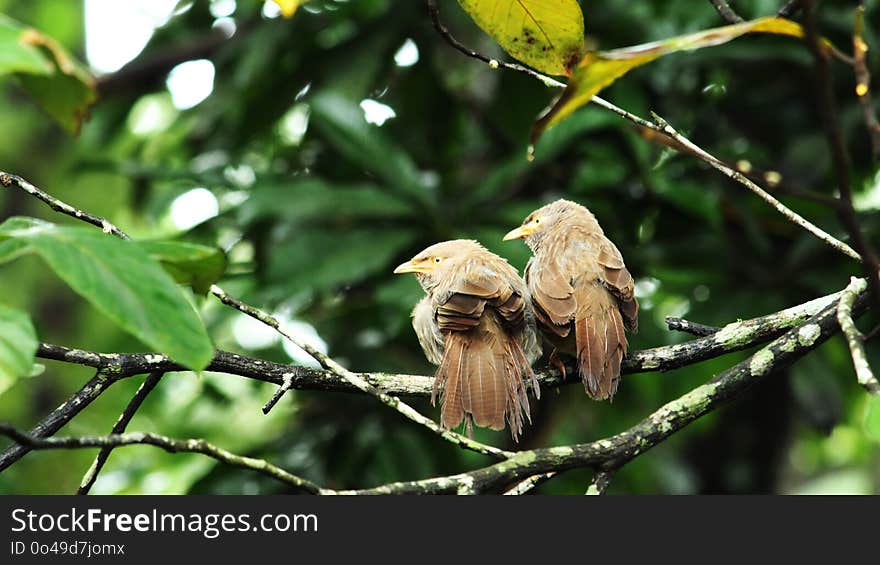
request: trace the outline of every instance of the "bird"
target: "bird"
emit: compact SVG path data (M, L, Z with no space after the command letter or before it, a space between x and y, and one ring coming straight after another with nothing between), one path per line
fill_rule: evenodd
M625 329L634 333L638 331L638 302L634 294L634 282L617 247L607 238L594 215L585 206L561 198L534 211L526 217L522 224L505 235L502 240L523 239L533 254L525 268L525 280L532 302L539 331L545 342L555 347L548 359L559 368L565 378L565 368L556 355L557 350L575 357L579 373L588 396L597 400L612 399L618 388L621 363L628 346Z
M394 269L394 274L415 273L425 293L412 312L412 323L422 349L429 362L438 366L433 385L432 404L436 405L438 390L442 390L441 403L441 427L453 430L464 421L467 433L472 436L474 425L501 431L508 424L513 441L518 441L526 420L531 420L525 375L536 397L541 393L531 365L540 355L534 316L524 282L518 271L505 260L473 240L458 239L439 243L430 246Z

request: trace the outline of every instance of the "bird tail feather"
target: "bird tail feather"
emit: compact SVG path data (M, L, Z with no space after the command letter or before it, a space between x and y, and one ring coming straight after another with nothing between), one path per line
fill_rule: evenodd
M439 389L441 404L441 425L447 429L456 428L465 419L479 426L500 430L508 424L513 440L517 441L526 419L530 421L530 411L523 374L530 377L536 390L537 382L529 364L517 340L507 334L491 316L485 316L478 327L465 331L455 331L447 333L443 357L437 371L432 398L434 403Z
M578 300L578 310L575 317L575 328L576 346L579 371L587 394L592 398L599 400L611 399L617 391L620 375L620 366L628 345L624 332L624 321L613 297L600 284L583 289L583 295Z

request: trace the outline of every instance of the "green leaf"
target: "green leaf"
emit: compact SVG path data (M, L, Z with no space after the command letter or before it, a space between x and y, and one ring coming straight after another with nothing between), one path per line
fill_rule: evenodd
M8 239L0 241L0 264L9 262L30 251L26 242L15 239Z
M577 0L458 0L461 6L487 34L491 36L513 57L542 72L555 75L568 75L581 57L584 43L584 22L583 15Z
M412 215L411 206L402 199L374 185L368 184L336 185L316 177L301 177L288 184L268 184L255 186L250 197L242 206L242 217L246 224L265 217L283 218L287 222L298 222L315 220L327 225L327 218L366 220L381 218L400 218Z
M20 378L29 376L33 372L35 355L38 345L36 334L29 316L24 312L0 304L0 394L12 386Z
M390 273L394 266L391 261L415 240L415 235L407 230L386 228L381 230L355 229L332 233L325 231L306 230L290 239L273 246L273 257L270 275L273 280L284 282L291 291L310 289L323 290L346 283L356 282L385 269Z
M571 115L574 111L588 103L594 96L631 70L665 55L685 50L693 50L722 44L747 33L767 33L803 38L803 31L800 25L783 18L767 17L751 21L710 29L661 41L601 52L590 52L585 55L571 74L571 78L562 95L554 104L534 125L531 136L533 144L543 132Z
M346 159L381 178L390 188L412 200L424 202L427 195L418 169L409 154L386 138L380 129L367 123L361 109L353 102L337 94L321 94L310 101L310 120L327 139Z
M880 395L869 395L865 412L864 424L866 435L874 441L880 443Z
M54 39L0 14L0 75L12 74L18 77L23 87L42 107L51 116L70 133L76 134L88 114L90 106L98 99L94 79L82 65L78 62Z
M89 228L65 227L14 217L0 225L0 236L25 241L32 250L40 255L61 279L122 328L153 348L194 370L204 369L213 358L213 346L197 313L176 284L138 244L121 240Z
M191 243L170 241L143 241L135 243L159 263L178 283L191 286L196 293L204 295L209 291L210 287L222 277L227 265L226 256L220 249Z
M20 25L0 14L0 74L21 73L51 75L54 71L53 65L47 60L38 48L21 40L23 29Z

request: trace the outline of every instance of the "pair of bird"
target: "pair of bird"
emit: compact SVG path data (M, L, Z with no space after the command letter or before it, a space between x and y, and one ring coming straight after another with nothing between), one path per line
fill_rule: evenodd
M432 245L395 269L394 274L415 273L426 294L413 310L413 326L427 359L437 366L432 403L441 389L441 425L446 429L458 427L464 419L469 434L473 425L499 430L509 425L513 440L517 440L530 413L524 376L528 378L534 394L539 397L539 386L531 365L542 354L539 339L554 348L549 360L564 370L556 355L556 350L574 355L588 396L599 400L610 399L617 390L622 360L628 348L624 330L637 331L638 302L634 296L634 283L618 249L604 234L593 214L580 204L560 199L529 214L521 226L507 233L503 240L524 239L534 254L525 268L525 280L507 261L472 240L452 240Z

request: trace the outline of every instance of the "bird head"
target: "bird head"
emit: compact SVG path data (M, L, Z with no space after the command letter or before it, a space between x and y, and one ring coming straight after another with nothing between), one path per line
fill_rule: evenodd
M586 208L574 202L563 199L559 199L536 210L529 214L520 226L510 231L503 237L504 241L519 239L524 239L526 243L533 251L537 249L547 235L564 228L568 221L587 221L595 223L595 218Z
M472 240L452 240L435 244L425 249L409 260L394 268L394 274L415 273L423 287L427 289L436 286L439 282L452 273L467 259L487 250L477 242Z

